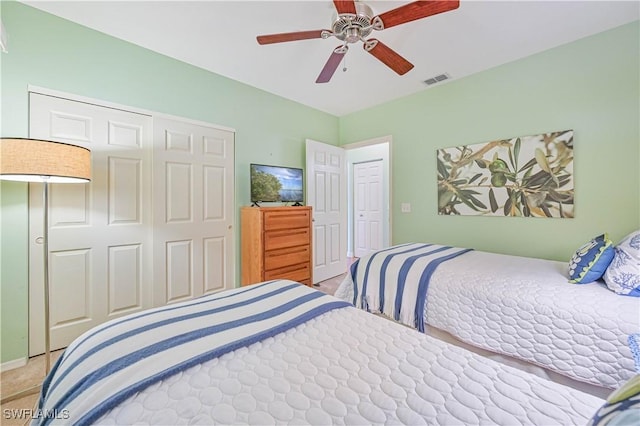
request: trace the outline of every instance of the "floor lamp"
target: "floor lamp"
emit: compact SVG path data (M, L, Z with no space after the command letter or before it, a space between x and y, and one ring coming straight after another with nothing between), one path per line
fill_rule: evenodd
M49 299L50 294L49 283L49 261L48 238L49 224L48 213L49 183L82 183L89 182L91 177L91 158L89 149L64 143L43 140L14 138L0 138L0 179L25 182L43 182L43 201L44 223L43 235L44 281L44 312L45 334L45 377L50 371L50 330ZM2 399L3 403L40 391L40 385L36 387L14 394Z

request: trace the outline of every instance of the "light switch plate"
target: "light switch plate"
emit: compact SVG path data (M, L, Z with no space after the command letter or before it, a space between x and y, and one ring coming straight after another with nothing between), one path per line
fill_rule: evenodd
M411 211L411 204L409 203L401 203L401 212L406 213L410 213Z

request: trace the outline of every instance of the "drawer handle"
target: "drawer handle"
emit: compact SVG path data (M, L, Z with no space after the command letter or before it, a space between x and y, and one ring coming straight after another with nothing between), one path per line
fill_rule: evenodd
M271 250L265 251L265 257L277 257L289 255L294 255L303 253L307 253L310 249L306 246L301 246L297 247L293 247L285 249L286 251L281 249Z

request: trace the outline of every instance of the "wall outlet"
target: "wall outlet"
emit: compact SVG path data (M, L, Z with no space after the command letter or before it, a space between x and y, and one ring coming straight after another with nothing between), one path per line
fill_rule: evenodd
M401 203L401 212L404 213L410 213L411 211L411 204L409 203Z

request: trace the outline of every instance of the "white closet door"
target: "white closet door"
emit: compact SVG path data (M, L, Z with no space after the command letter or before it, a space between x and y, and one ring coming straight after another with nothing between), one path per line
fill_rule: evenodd
M167 118L154 118L154 277L161 290L153 295L155 305L171 303L235 287L234 242L234 132Z
M50 226L49 234L51 349L66 347L72 340L90 328L112 318L150 308L152 303L151 234L151 148L152 120L150 116L40 94L30 93L30 137L70 143L89 148L92 154L92 181L88 184L50 184L49 212ZM29 356L44 352L43 247L37 242L43 231L42 184L30 184L30 297Z

